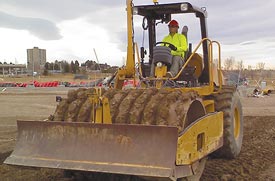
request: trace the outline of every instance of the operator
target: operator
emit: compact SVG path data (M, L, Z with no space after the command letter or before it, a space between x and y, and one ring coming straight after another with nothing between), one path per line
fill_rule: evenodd
M187 40L185 36L179 33L178 34L179 25L177 21L175 20L171 20L168 25L169 29L169 35L165 36L162 42L167 42L173 44L176 48L176 50L171 50L172 58L172 64L170 68L170 69L169 73L168 71L166 77L172 77L176 76L179 71L183 65L184 63L185 52L187 51Z

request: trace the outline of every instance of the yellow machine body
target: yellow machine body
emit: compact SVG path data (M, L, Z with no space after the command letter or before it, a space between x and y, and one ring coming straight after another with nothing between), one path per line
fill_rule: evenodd
M171 180L176 180L181 177L193 175L193 165L200 160L204 158L222 146L223 142L223 112L215 112L214 100L202 100L201 103L205 111L205 115L191 124L182 132L178 133L177 127L149 125L138 125L112 124L110 110L109 100L98 92L89 97L92 104L92 119L88 122L18 121L18 134L16 147L12 155L4 162L8 164L41 167L59 168L66 169L132 175L149 177L164 178ZM132 0L127 0L127 15L128 35L127 62L125 67L121 68L117 71L115 83L115 89L122 89L124 80L131 79L135 79L135 55L133 37L133 17ZM170 91L195 92L200 96L206 96L214 93L214 84L221 88L222 84L222 75L220 69L220 61L215 73L211 57L209 67L210 73L210 80L209 84L196 87L174 88L165 88ZM219 43L206 39L202 39L198 46L187 60L178 75L169 79L173 80L177 78L187 65L196 67L195 76L199 77L204 67L203 66L202 58L196 51L201 44L205 41L209 42L210 47L209 56L212 57L212 45ZM164 66L156 68L155 74L156 86L159 89L162 85L162 80L168 80L165 76L167 71L167 67ZM156 5L158 1L154 1Z

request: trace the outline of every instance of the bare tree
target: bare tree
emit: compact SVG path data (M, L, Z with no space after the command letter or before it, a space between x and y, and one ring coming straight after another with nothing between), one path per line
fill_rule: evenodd
M272 70L266 70L266 74L265 72L267 78L272 78Z
M258 62L256 66L258 70L264 70L265 66L265 63L263 62L259 62L259 64Z
M233 70L234 65L235 61L235 58L234 57L230 57L230 58L225 59L224 64L224 69L227 70Z
M265 79L264 69L265 67L265 63L264 62L260 62L258 63L257 63L256 67L259 72L260 75L262 79Z
M253 70L251 65L248 65L248 77L249 75L251 79L254 79L254 70Z
M236 62L236 66L237 70L243 70L244 68L243 60L238 61Z

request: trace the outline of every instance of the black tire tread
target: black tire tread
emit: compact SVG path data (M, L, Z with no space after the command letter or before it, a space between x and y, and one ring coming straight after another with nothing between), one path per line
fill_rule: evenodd
M212 157L223 158L232 159L236 157L239 154L240 150L240 145L236 144L236 141L234 137L234 132L232 120L234 115L232 108L233 101L235 101L237 93L236 90L237 89L233 86L226 86L218 93L216 93L209 96L206 96L206 99L210 99L214 100L215 104L215 111L222 111L224 114L223 119L224 117L224 128L223 141L224 139L223 147L213 153ZM243 124L242 121L243 121L242 116L242 110L239 110L241 115L241 128ZM241 140L243 135L242 128L240 133L241 138Z

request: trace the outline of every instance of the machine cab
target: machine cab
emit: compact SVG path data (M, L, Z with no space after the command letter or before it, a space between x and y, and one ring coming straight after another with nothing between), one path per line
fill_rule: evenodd
M207 32L206 22L207 14L205 9L198 8L186 2L181 3L163 4L154 3L154 5L134 6L133 9L133 15L139 15L143 17L142 24L143 31L143 35L148 34L148 47L141 46L140 50L142 77L156 77L156 75L152 75L152 70L159 66L164 65L168 71L171 65L171 55L169 55L169 51L172 51L166 47L168 46L160 46L164 42L157 42L157 39L161 39L164 37L157 37L157 29L160 24L168 24L171 20L173 15L189 14L193 14L199 19L200 27L200 38L203 39L208 37ZM195 52L191 59L185 67L174 80L178 82L190 82L193 86L197 86L197 83L209 83L209 67L208 44L205 40L202 44L202 56ZM182 33L188 40L188 28L185 24L181 26L178 33ZM185 54L185 62L190 56L192 52L192 46L193 45L189 44L188 50ZM148 60L144 60L147 53L148 55ZM160 62L162 64L157 64ZM163 74L164 78L166 76Z

